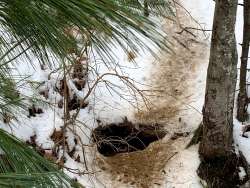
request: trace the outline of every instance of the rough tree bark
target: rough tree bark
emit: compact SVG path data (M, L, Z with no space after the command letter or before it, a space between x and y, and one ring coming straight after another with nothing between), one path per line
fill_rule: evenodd
M203 110L203 135L200 147L200 153L203 157L208 158L227 156L232 149L232 139L233 117L233 113L235 89L237 74L237 53L235 35L235 27L237 4L237 0L217 0L216 4L213 27L212 40L211 44L209 64L207 72L206 93L205 98L205 102Z
M244 25L243 34L242 53L241 59L240 76L240 84L238 99L237 118L239 121L243 122L247 120L248 116L247 112L248 98L246 88L247 65L248 61L249 46L250 38L250 0L244 0Z
M238 0L216 0L215 12L214 16L212 36L209 64L207 72L205 103L203 109L203 134L199 149L200 156L202 161L198 171L201 178L206 180L208 184L208 187L235 187L235 177L226 177L227 170L230 176L234 174L235 166L231 167L232 163L235 163L234 159L235 155L233 155L233 138L232 134L233 128L233 114L235 90L237 75L237 54L235 34L235 25Z

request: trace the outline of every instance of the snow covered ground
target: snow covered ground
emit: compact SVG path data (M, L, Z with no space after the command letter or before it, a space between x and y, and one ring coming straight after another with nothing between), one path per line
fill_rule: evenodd
M88 105L85 109L81 109L78 116L76 125L71 128L78 133L77 139L81 139L81 144L87 145L86 146L84 155L82 149L78 144L73 158L65 154L67 159L64 165L68 168L73 169L73 173L65 170L66 173L75 178L85 186L90 187L96 186L100 187L104 186L95 178L95 169L90 168L86 170L83 160L85 155L87 163L90 167L95 156L95 150L90 138L92 130L98 125L97 120L99 120L103 123L109 123L120 122L125 116L134 121L134 114L143 103L141 96L129 87L118 76L108 74L117 74L124 77L129 77L130 82L135 86L142 90L148 90L150 86L146 85L152 66L151 62L155 60L151 53L143 49L138 52L138 54L131 58L128 53L125 53L120 47L113 48L113 52L116 56L113 62L107 66L102 62L100 57L94 52L90 54L88 62L91 68L88 77L88 83L82 92L76 92L80 97L84 98L89 89L95 85L95 81L103 74L107 74L94 88L93 91L87 99ZM32 84L26 84L19 88L20 93L31 98L35 97L41 101L35 102L31 100L27 100L28 104L33 104L43 110L43 113L38 114L34 117L28 117L29 113L25 111L19 112L18 117L18 121L13 121L11 125L0 123L1 128L13 134L24 141L29 141L35 135L36 144L47 151L52 150L55 145L51 137L55 130L59 131L64 124L63 116L64 111L56 106L62 97L57 90L59 82L63 77L63 69L56 72L45 66L42 68L37 60L33 57L32 64L24 63L17 66L15 72L29 78L30 83L42 84L36 90ZM68 130L67 135L68 137L69 151L74 147L74 139L76 136ZM47 99L38 93L46 90L48 97ZM76 156L80 156L81 163L75 161ZM59 68L59 62L55 61L55 69ZM157 54L157 50L152 46L152 50ZM79 172L87 175L78 175ZM70 81L68 83L74 87ZM145 44L149 42L144 40ZM61 157L62 151L59 155Z
M85 128L76 128L83 143L87 145L85 153L89 167L95 155L94 148L90 141L91 130L97 126L97 118L103 122L117 122L126 116L131 120L135 119L134 115L138 110L131 105L137 102L131 95L131 91L121 82L119 78L112 76L105 76L105 82L99 83L94 91L88 98L89 105L80 111L78 121L85 124ZM24 112L12 126L1 124L2 128L12 133L25 141L29 140L31 136L36 135L36 143L43 148L47 150L52 149L54 145L51 136L56 128L57 131L63 126L64 122L62 118L63 114L63 110L58 108L51 107L43 103L37 103L36 105L42 108L44 113L38 114L34 117L28 118L28 112ZM94 67L93 71L89 75L89 82L90 86L86 88L80 95L84 96L84 92L93 85L97 77L105 73L113 73L115 71L124 76L129 76L138 87L142 89L149 89L150 78L152 70L156 67L153 61L158 61L147 52L142 51L133 59L134 61L129 60L128 54L123 52L120 48L116 48L113 53L117 55L116 62L114 62L112 67L105 66L98 58L90 57L90 63ZM55 90L58 80L62 79L62 70L52 74L49 68L42 70L38 62L34 59L32 67L29 63L18 66L18 72L25 76L30 76L31 82L44 83L40 90L47 89L49 98L45 99L41 96L29 85L20 89L21 93L31 97L34 96L39 96L40 99L55 104L62 98ZM179 153L175 159L174 163L170 163L170 166L165 169L169 175L166 178L165 186L169 187L181 185L179 179L175 176L186 177L189 185L198 184L198 180L195 171L199 162L197 152L197 147L189 149ZM81 176L66 171L69 175L79 180L79 182L88 187L103 187L102 181L108 181L104 179L99 182L93 174ZM76 162L73 158L67 156L65 166L72 169L76 169L76 171L85 172L85 166L81 163ZM68 140L70 149L72 150L74 135L68 132ZM190 12L195 15L208 9L201 4L203 6L198 12L194 7ZM200 109L203 98L200 96L200 100L196 100L192 105ZM81 148L77 146L75 156L79 155L82 160L84 156ZM106 87L105 83L113 84L116 88L116 92L110 92L110 88ZM188 127L192 121L187 122L185 129L193 130ZM203 16L199 22L207 22L207 20L202 20L207 16ZM100 169L89 169L90 173ZM189 163L190 158L194 159L194 163ZM111 182L108 186L113 187L114 182ZM120 187L123 185L118 183L115 187ZM140 98L139 99L139 105L143 104ZM173 169L178 170L168 173ZM185 6L189 4L185 0ZM177 169L176 165L182 165ZM124 187L130 187L126 183ZM186 173L180 174L181 170ZM196 14L191 11L196 10ZM99 75L95 74L97 70ZM187 186L184 182L183 186ZM50 74L50 79L47 78ZM185 116L181 116L185 119Z
M132 120L136 120L137 109L131 103L137 106L137 101L131 94L131 90L124 85L119 78L113 76L107 75L104 81L98 84L94 91L88 98L88 106L80 111L78 121L80 122L74 127L78 132L83 143L86 144L85 151L87 158L88 166L92 166L92 161L96 156L95 149L90 141L90 137L92 129L97 126L97 119L104 123L121 121L125 116ZM179 188L197 188L202 187L199 179L196 174L196 170L199 164L198 152L198 146L194 146L188 149L184 149L189 138L185 139L181 139L173 143L169 143L169 137L166 137L158 147L163 146L169 147L162 150L157 157L170 156L165 154L178 153L161 167L160 177L153 177L158 180L154 187ZM89 75L89 85L81 94L83 96L95 81L97 77L105 73L118 73L124 76L129 76L134 84L144 90L150 89L152 75L158 67L162 68L165 66L158 66L154 63L159 60L154 58L149 52L140 51L140 55L135 56L132 62L128 54L115 47L113 52L117 55L112 67L105 66L101 60L93 56L90 57L90 64L94 66ZM193 77L183 77L192 89L184 94L193 96L185 104L173 103L181 108L188 108L186 112L177 113L173 119L173 125L169 125L168 129L173 128L178 131L193 131L198 125L201 119L201 115L197 111L201 112L204 95L206 70L208 59L208 53L204 53L200 51L199 54L195 54L196 58L183 59L197 64L193 71ZM63 110L58 108L52 108L47 105L38 103L43 109L43 113L31 118L27 117L28 113L24 112L22 116L11 126L1 123L1 127L17 136L25 141L30 139L31 136L36 135L36 141L38 145L45 149L51 149L54 145L51 136L55 129L59 130L64 123L62 118L63 114ZM59 72L51 74L51 79L47 79L51 72L48 68L42 71L37 61L33 62L35 68L28 64L19 66L18 71L27 76L31 76L30 80L37 82L44 82L43 87L47 88L49 92L49 98L45 100L41 95L40 98L45 101L55 103L59 101L61 97L54 89L56 85L56 81L62 78L62 72ZM80 183L87 187L108 187L112 188L119 187L135 187L135 185L117 181L117 178L112 179L112 173L108 175L97 166L87 170L90 174L80 176L65 170L70 176L78 179ZM181 3L190 13L203 29L211 29L213 19L214 1L210 0L182 0ZM234 138L240 149L247 158L250 164L250 140L241 136L243 126L234 119ZM67 156L65 166L87 174L84 164L75 161L74 158ZM242 7L239 7L236 31L236 36L239 44L242 39ZM28 85L21 89L24 94L31 96L40 96ZM199 38L199 42L203 43L204 49L209 50L209 43L204 36ZM71 150L74 142L74 134L69 132L68 137L69 146ZM81 148L77 145L75 156L79 155L81 159L85 158ZM187 20L182 25L186 27L195 25L194 21ZM110 90L106 83L114 86L115 92ZM163 104L175 100L172 98L167 101L159 101ZM138 96L139 101L138 106L142 107L142 99ZM181 116L183 124L176 122ZM195 50L196 45L191 44L191 50ZM153 152L156 146L154 145L149 147ZM186 12L185 15L190 18L190 14ZM184 71L191 71L191 68ZM210 35L209 31L206 36Z

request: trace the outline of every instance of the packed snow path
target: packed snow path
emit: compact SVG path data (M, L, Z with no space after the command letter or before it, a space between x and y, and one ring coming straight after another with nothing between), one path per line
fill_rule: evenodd
M184 27L193 27L200 28L194 20L182 9L178 9L178 22L166 21L164 28L167 32L169 38L173 44L173 53L167 54L162 52L160 60L155 62L152 67L149 84L153 86L153 91L150 98L152 105L150 109L146 109L142 112L136 114L136 119L141 122L157 122L163 124L168 133L163 140L153 143L146 150L125 154L119 154L113 157L106 158L99 155L97 156L96 165L102 170L97 175L98 180L106 187L114 188L117 187L139 187L143 188L154 187L178 187L183 188L191 187L193 188L201 186L198 178L196 174L196 170L199 164L197 145L186 150L185 147L190 139L188 135L198 126L201 121L201 110L204 96L206 71L208 59L209 45L208 39L210 35L194 30L190 30L191 33L185 31L181 32ZM181 136L178 138L179 132Z

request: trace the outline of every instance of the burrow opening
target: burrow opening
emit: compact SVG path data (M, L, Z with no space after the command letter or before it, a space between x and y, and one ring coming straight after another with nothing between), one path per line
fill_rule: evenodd
M92 131L92 138L93 142L97 144L97 148L98 152L105 156L113 156L119 153L125 153L137 151L146 149L149 145L151 143L161 139L165 136L167 132L163 128L163 126L156 124L151 124L133 123L125 118L122 122L118 123L113 123L104 125L100 125Z

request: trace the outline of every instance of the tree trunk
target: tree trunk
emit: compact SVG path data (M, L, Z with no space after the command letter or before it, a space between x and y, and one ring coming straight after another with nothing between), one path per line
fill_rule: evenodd
M203 135L200 147L200 154L205 158L212 158L216 157L227 156L232 149L233 108L234 104L235 89L237 74L237 55L235 35L234 31L235 27L237 4L237 0L217 0L216 4L214 20L211 46L209 64L207 74L205 102L203 110Z
M242 122L246 121L248 117L247 110L248 102L248 98L246 88L247 65L248 61L249 46L250 38L250 0L244 0L244 26L243 35L242 54L241 58L240 77L240 88L238 98L237 118L238 120Z
M208 184L208 187L218 188L229 187L235 187L235 180L237 173L233 173L236 171L236 155L233 154L233 113L235 93L235 89L237 77L237 54L235 34L235 25L238 0L216 0L215 12L214 16L212 36L209 64L207 72L205 103L203 109L203 133L199 149L201 160L201 164L198 170L198 172L201 178L206 180Z

